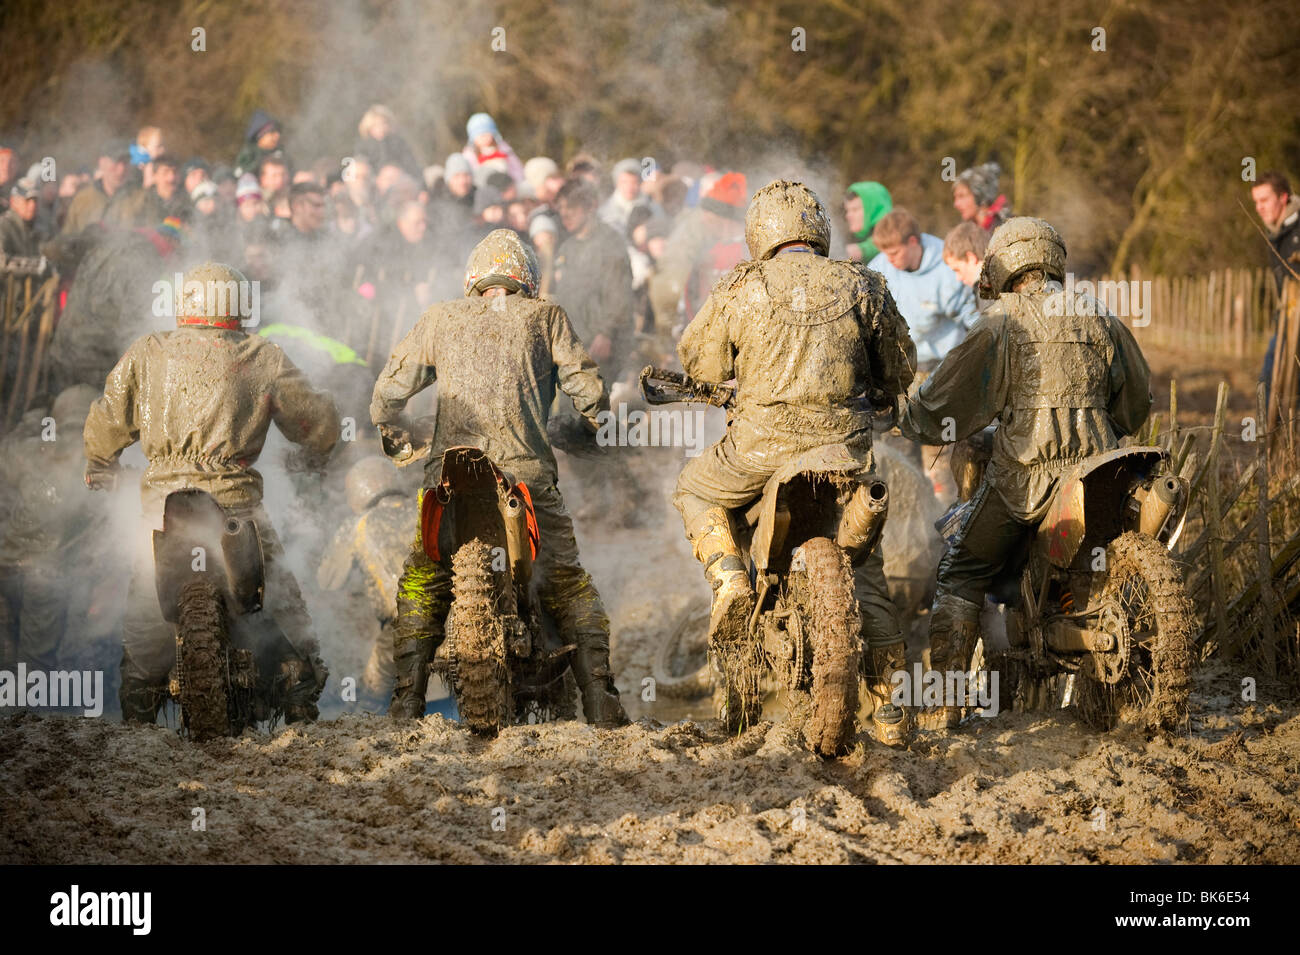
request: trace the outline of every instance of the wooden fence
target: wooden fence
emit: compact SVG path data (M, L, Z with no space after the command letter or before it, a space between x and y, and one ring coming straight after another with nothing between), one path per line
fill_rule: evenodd
M58 275L43 275L38 261L11 258L4 261L0 274L0 432L7 431L23 416L37 395L47 387L48 369L47 353L56 318Z
M1277 303L1276 284L1271 272L1265 268L1219 270L1191 276L1148 276L1135 266L1127 276L1104 276L1095 283L1096 296L1131 327L1140 344L1186 351L1250 358L1262 355L1272 334Z
M1296 623L1300 604L1300 475L1294 429L1265 430L1264 388L1257 391L1256 430L1239 429L1227 420L1228 383L1220 382L1212 426L1180 429L1177 408L1177 380L1171 381L1169 425L1163 429L1158 417L1152 419L1137 440L1170 448L1175 469L1191 482L1187 523L1173 553L1186 569L1188 590L1203 622L1198 639L1202 656L1217 654L1243 659L1266 678L1300 679L1300 631Z

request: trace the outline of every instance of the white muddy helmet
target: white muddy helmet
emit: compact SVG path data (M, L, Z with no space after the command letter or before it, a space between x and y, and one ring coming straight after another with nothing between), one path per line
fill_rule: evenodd
M231 329L240 327L241 294L247 301L247 279L241 271L227 264L211 261L193 267L184 274L181 287L176 290L176 320L178 325L207 325Z
M465 277L465 295L469 297L482 295L488 287L501 286L530 298L536 297L539 285L539 269L535 256L513 230L498 229L491 232L475 246L468 259Z

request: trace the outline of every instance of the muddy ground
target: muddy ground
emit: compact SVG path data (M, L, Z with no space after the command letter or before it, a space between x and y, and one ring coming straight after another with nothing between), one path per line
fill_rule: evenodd
M1300 717L1295 706L1264 702L1242 705L1232 675L1211 670L1198 677L1191 736L1167 742L1088 732L1068 713L981 718L947 737L926 736L905 753L889 752L865 740L849 757L827 764L806 753L792 728L766 722L731 740L710 720L659 725L648 720L623 730L598 731L577 723L508 729L495 741L480 740L438 715L407 724L357 715L259 736L193 746L165 727L131 729L111 722L20 715L0 720L0 862L759 862L1300 863ZM205 831L195 830L196 808L204 810Z

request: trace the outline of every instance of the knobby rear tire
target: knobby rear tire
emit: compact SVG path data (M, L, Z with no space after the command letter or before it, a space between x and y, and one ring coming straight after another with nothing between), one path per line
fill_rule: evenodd
M229 645L225 612L221 596L208 580L198 579L182 585L178 600L179 623L177 636L180 685L179 703L183 722L191 738L200 741L231 735L229 707Z

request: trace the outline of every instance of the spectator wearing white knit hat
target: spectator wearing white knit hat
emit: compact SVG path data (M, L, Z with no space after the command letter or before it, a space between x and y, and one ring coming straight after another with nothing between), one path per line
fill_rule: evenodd
M653 209L651 200L642 193L642 179L640 163L636 159L626 158L616 163L612 171L613 191L599 208L598 215L601 220L621 235L626 235L629 218L634 208L645 207Z

